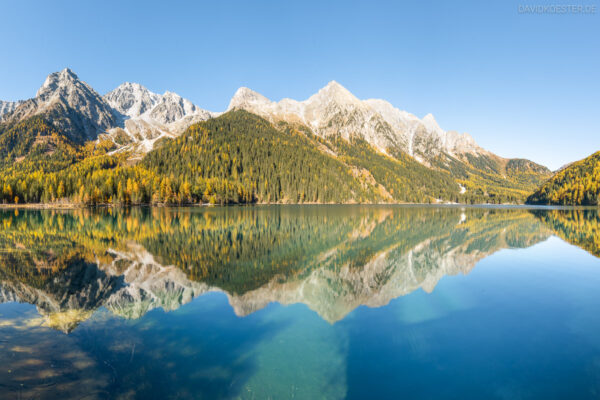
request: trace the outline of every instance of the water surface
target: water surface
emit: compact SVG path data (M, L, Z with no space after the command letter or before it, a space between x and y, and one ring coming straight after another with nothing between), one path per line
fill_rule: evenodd
M600 221L595 210L364 206L249 207L165 209L142 208L58 211L18 210L0 212L0 398L88 398L178 398L297 398L301 399L382 398L485 398L508 399L600 398Z

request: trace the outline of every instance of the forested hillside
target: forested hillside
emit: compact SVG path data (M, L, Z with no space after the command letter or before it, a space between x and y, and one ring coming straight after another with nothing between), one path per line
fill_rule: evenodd
M546 182L534 193L526 200L529 204L576 205L598 205L600 193L600 152L597 152L592 155L584 159L574 163L556 173L553 177Z
M217 201L250 202L282 202L291 203L314 202L370 202L384 199L374 184L354 175L349 167L339 160L318 149L317 143L298 130L288 127L276 129L264 119L244 111L234 111L223 116L193 126L182 136L149 153L141 162L141 166L157 175L173 177L178 181L190 182L193 186L194 200L211 197L210 193L198 188L198 183L211 179L227 187L237 188L240 192L227 190Z
M505 159L489 153L485 153L477 156L469 154L463 155L461 159L443 154L434 161L434 166L444 171L448 171L460 185L465 187L463 201L467 203L522 203L526 197L538 188L540 184L551 176L551 172L545 167L524 159Z

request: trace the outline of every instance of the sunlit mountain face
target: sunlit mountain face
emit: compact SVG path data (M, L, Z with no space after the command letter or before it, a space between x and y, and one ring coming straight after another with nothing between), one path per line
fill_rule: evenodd
M598 256L598 215L592 210L548 210L463 208L345 206L317 206L313 207L255 207L192 209L113 209L61 211L20 210L0 212L0 301L35 304L45 325L69 333L101 307L123 318L136 319L153 309L173 310L208 292L224 292L236 315L245 317L273 302L285 305L303 303L329 323L337 323L359 306L380 307L399 297L421 289L429 294L444 276L469 273L482 259L502 249L528 247L545 240L554 234Z

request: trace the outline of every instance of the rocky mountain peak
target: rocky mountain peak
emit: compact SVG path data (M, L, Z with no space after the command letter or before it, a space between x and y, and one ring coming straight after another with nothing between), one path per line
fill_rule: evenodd
M121 113L129 117L137 117L152 109L159 101L161 96L148 90L147 88L137 83L125 82L112 91L106 94L104 98L108 103L112 107Z
M207 111L199 108L190 101L173 92L166 91L161 97L156 106L149 112L148 116L159 123L166 124L175 122L185 117L198 114L205 115L207 120L211 114Z
M61 91L71 91L75 87L82 88L84 85L87 89L92 90L86 83L81 82L76 74L70 68L66 68L61 71L52 73L48 75L45 81L36 94L36 98L47 98Z
M169 104L169 105L183 108L185 110L185 114L191 114L197 111L199 108L190 101L173 92L165 91L165 92L160 99L159 103Z
M330 81L326 86L321 89L314 95L310 97L307 101L308 104L312 103L325 104L333 102L340 104L357 104L361 101L357 98L348 90L336 81Z
M45 115L58 114L61 118L52 118L53 124L71 139L77 142L96 139L98 135L117 124L117 118L113 109L106 103L102 97L87 84L79 79L77 75L68 67L61 71L52 73L48 76L38 91L35 98L27 100L15 107L13 111L3 116L3 121L20 121L36 115L45 114Z
M260 105L268 105L272 102L264 96L246 87L240 87L236 92L232 98L228 107L228 110L231 110L235 108L240 109L246 109L249 107Z
M111 106L125 116L131 118L143 117L148 120L161 124L169 124L180 120L188 116L199 115L210 117L210 113L196 106L190 101L171 91L166 91L161 95L152 92L145 87L137 83L125 82L112 91L106 94L104 98Z
M431 133L435 133L439 136L443 136L445 133L441 128L434 117L431 113L429 113L421 121L427 130Z

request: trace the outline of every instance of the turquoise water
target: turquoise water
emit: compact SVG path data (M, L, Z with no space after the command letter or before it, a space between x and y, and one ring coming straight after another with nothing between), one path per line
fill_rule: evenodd
M329 399L352 398L589 399L600 398L600 221L595 210L349 206L285 206L273 207L46 211L0 211L0 398L119 398L162 399L166 398Z

